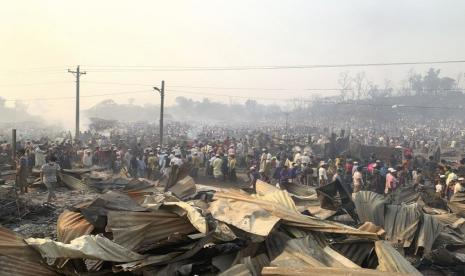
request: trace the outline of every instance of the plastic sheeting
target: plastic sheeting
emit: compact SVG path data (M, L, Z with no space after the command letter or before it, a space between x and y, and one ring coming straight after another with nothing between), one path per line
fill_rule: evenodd
M29 238L25 240L27 244L39 251L44 258L65 258L74 259L78 258L98 260L118 262L129 262L143 259L144 256L131 251L123 247L100 235L93 236L91 235L86 235L72 240L69 244L53 241L49 239L43 239Z

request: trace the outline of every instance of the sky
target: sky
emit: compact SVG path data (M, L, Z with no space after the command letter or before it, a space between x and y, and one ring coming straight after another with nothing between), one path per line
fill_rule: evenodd
M176 97L183 96L199 100L206 97L219 101L240 103L251 97L265 103L280 103L284 100L318 94L322 96L335 94L330 91L309 91L303 89L316 88L338 88L339 72L348 71L353 75L362 70L372 82L382 84L385 78L391 80L398 87L411 69L424 73L430 65L376 67L223 71L166 71L126 70L131 67L104 67L110 66L189 67L270 66L451 60L465 60L465 15L465 1L409 0L350 0L313 1L297 0L244 0L226 1L222 0L180 1L140 0L136 1L110 0L90 1L31 0L5 2L0 9L0 97L6 98L8 106L14 106L15 100L22 100L28 107L28 111L52 121L58 121L71 128L74 121L74 76L66 71L79 65L87 74L81 77L81 109L87 109L102 100L111 98L119 103L126 103L133 99L135 104L159 104L159 96L151 89L165 79L167 105L173 104ZM455 77L465 72L465 64L435 65L445 75ZM263 88L260 90L194 88L203 87L244 88ZM287 90L264 90L283 88ZM118 68L125 70L106 70Z

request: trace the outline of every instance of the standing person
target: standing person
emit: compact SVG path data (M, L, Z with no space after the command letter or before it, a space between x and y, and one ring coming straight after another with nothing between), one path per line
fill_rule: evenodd
M116 159L113 165L113 172L117 174L121 172L122 166L122 161L120 156L118 155L117 154Z
M395 189L397 186L397 180L395 176L396 170L392 169L394 168L389 168L386 176L386 180L384 193L386 194L390 193L395 190Z
M318 173L319 183L320 187L326 185L328 180L326 167L326 163L322 163L318 171Z
M41 145L40 145L36 147L35 152L35 163L36 167L42 168L41 167L46 163L45 159L45 155L47 153L43 150L42 149Z
M41 174L40 176L42 181L47 188L48 192L47 202L51 202L52 198L56 200L56 196L54 192L54 186L56 185L57 181L57 173L61 170L60 165L56 163L57 159L55 156L51 156L51 157L48 163L44 164L41 169Z
M137 174L139 178L145 178L146 176L146 171L147 167L145 161L144 163L144 159L142 155L139 155L137 159Z
M435 196L437 199L441 199L443 195L443 192L444 188L441 182L441 180L437 180L437 184L435 186L435 192L436 190Z
M83 166L89 168L90 166L91 168L93 163L92 158L91 151L88 149L86 149L83 156L82 161Z
M260 158L260 167L259 172L263 181L267 182L271 181L269 177L271 173L271 160L272 156L271 155L266 148L263 148L262 150L262 154Z
M22 194L27 193L27 179L29 175L29 172L27 164L27 159L25 155L25 151L21 150L20 152L21 156L17 162L16 171L16 187L19 188L20 194Z
M138 166L139 164L137 159L135 155L132 155L129 165L128 170L129 173L132 178L137 178Z
M226 181L229 174L228 173L229 169L228 168L229 163L228 162L228 158L222 152L221 154L222 164L221 169L223 176L223 181Z
M194 179L197 178L199 169L200 167L201 161L199 155L198 157L198 152L194 152L192 155L192 161L191 159L192 165L192 170L191 175Z
M213 177L216 179L221 179L222 175L223 177L222 171L222 167L223 161L219 154L216 154L214 160L212 161L213 173Z
M237 178L236 173L236 159L234 154L231 154L228 161L229 178L232 182L236 182Z
M158 165L158 161L156 156L155 156L154 152L150 152L147 161L147 177L149 180L153 180L155 177L155 173L157 169Z
M260 178L260 174L257 171L255 166L251 166L249 170L250 178L250 184L255 192L256 192L256 183L259 178Z
M424 180L423 176L422 171L421 169L417 169L415 176L413 180L414 182L413 186L415 190L417 190L419 186L424 184Z
M291 171L285 163L284 165L280 172L280 176L279 183L281 187L281 184L285 184L289 183L289 179L290 180L292 176L291 175Z
M353 175L353 182L354 188L353 193L357 193L357 192L361 191L361 189L363 185L362 166L361 168L359 165Z

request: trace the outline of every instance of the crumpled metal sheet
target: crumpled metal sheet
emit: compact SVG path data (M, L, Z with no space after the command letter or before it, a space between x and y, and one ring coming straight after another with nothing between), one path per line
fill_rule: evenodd
M360 266L365 263L371 264L371 259L377 259L371 257L374 252L374 242L372 241L356 239L357 240L347 240L331 244L331 247L352 261ZM370 265L369 268L373 268Z
M193 178L189 176L186 176L167 189L169 191L170 191L179 198L182 199L192 195L196 193L196 187L195 182Z
M257 235L266 236L281 218L284 224L304 229L332 233L337 233L354 235L373 239L377 239L377 235L373 233L365 232L343 224L319 219L304 215L289 209L281 204L253 197L247 194L232 190L225 192L217 192L214 197L216 201L212 202L209 209L215 219L231 224L243 230Z
M375 241L375 250L378 257L378 262L379 264L377 270L387 272L395 272L413 275L423 275L419 271L408 262L398 251L393 248L389 242L385 241Z
M448 203L448 207L452 210L452 212L458 215L458 216L465 217L465 192L458 192L453 195Z
M386 207L384 228L386 232L386 239L394 243L399 243L403 244L403 247L409 247L414 239L416 231L419 225L422 214L418 206L415 202L414 204L391 205L387 205Z
M361 191L355 194L354 202L356 209L357 214L359 218L360 222L372 222L379 226L384 226L385 207L386 201L385 197L381 195L374 192L368 191Z
M320 187L316 189L316 190L321 207L326 209L333 210L338 210L339 208L343 208L351 214L355 206L352 199L352 195L347 190L339 181L340 180L336 180L328 184Z
M89 188L84 182L70 175L62 173L59 173L59 176L61 180L68 188L72 190L83 191L88 190Z
M258 204L250 202L245 202L224 198L220 198L210 204L209 210L214 218L218 220L234 226L240 229L253 234L261 236L267 236L271 231L280 219L264 209ZM217 196L218 192L214 195Z
M59 217L57 221L57 240L64 243L68 243L72 240L81 236L90 234L94 230L94 226L87 221L80 213L74 212L68 210L64 210L62 214Z
M318 200L315 188L308 186L303 185L296 183L281 183L280 186L286 190L292 195L290 196L296 197L299 199L306 200L304 199L313 200Z
M421 246L424 249L422 254L426 254L430 252L435 241L444 228L444 227L434 216L427 214L423 214L423 217L419 232L416 239L416 254Z
M153 255L141 260L136 261L123 264L118 264L114 266L120 271L135 271L152 264L160 263L169 261L175 257L180 255L182 253L180 252L170 252L170 253L163 255Z
M309 235L304 238L298 239L291 239L287 241L283 249L282 253L272 260L271 265L281 267L304 267L308 266L323 267L338 267L359 268L361 267L332 249L326 246L323 247L313 235ZM285 238L285 235L280 237Z
M206 218L202 216L198 210L188 203L186 202L181 201L177 201L175 202L165 202L164 201L163 206L174 206L178 207L183 210L186 214L188 219L195 228L201 233L206 234L208 230L207 223L205 219ZM179 215L183 215L178 212L174 211Z
M89 222L96 228L100 229L104 229L106 225L106 216L109 211L122 211L143 212L148 210L141 206L129 196L125 194L119 192L113 191L109 191L96 198L92 203L85 207L80 209L81 213L86 219Z
M42 264L42 258L33 248L29 247L19 235L7 229L0 226L0 275L10 276L28 276L32 275L43 276L51 276L57 275L59 274L49 269L46 265Z
M41 255L45 258L60 258L79 259L77 258L108 261L119 262L129 262L144 259L144 256L131 251L101 235L85 235L73 240L68 244L66 244L48 239L41 239L31 238L25 239L26 243L40 252Z
M188 234L195 232L196 230L189 221L173 213L163 210L156 210L149 212L114 211L109 211L107 215L107 231L113 232L113 240L120 245L131 250L152 246L158 242L166 239L171 235L175 233Z
M384 229L380 226L378 226L371 222L366 222L357 228L360 230L375 233L379 236L384 236L386 233Z
M294 202L288 193L285 191L277 189L275 191L262 194L260 194L252 195L256 197L256 198L270 202L279 204L285 207L289 210L296 213L299 213L296 206ZM268 186L274 187L270 185L265 183Z
M306 276L310 275L329 276L368 276L394 276L409 275L407 274L387 272L382 272L374 270L368 269L353 269L343 268L321 267L312 267L308 266L306 267L264 267L262 271L262 275L271 276Z

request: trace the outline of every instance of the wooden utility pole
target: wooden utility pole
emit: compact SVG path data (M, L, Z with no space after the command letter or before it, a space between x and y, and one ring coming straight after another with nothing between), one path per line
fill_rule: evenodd
M80 70L80 66L78 65L75 72L69 69L68 68L68 72L74 74L76 77L76 105L75 132L75 141L79 140L80 136L79 123L80 125L80 76L84 74L86 74L86 72L81 72Z
M12 151L11 153L13 164L16 164L16 160L17 144L16 129L12 129ZM16 167L15 168L16 170Z
M164 84L164 79L161 83L161 88L155 87L152 88L160 93L160 101L161 99L160 106L160 119L159 123L160 127L159 131L160 139L160 146L163 146L163 132L164 124L163 126L164 108L164 99L165 95Z

